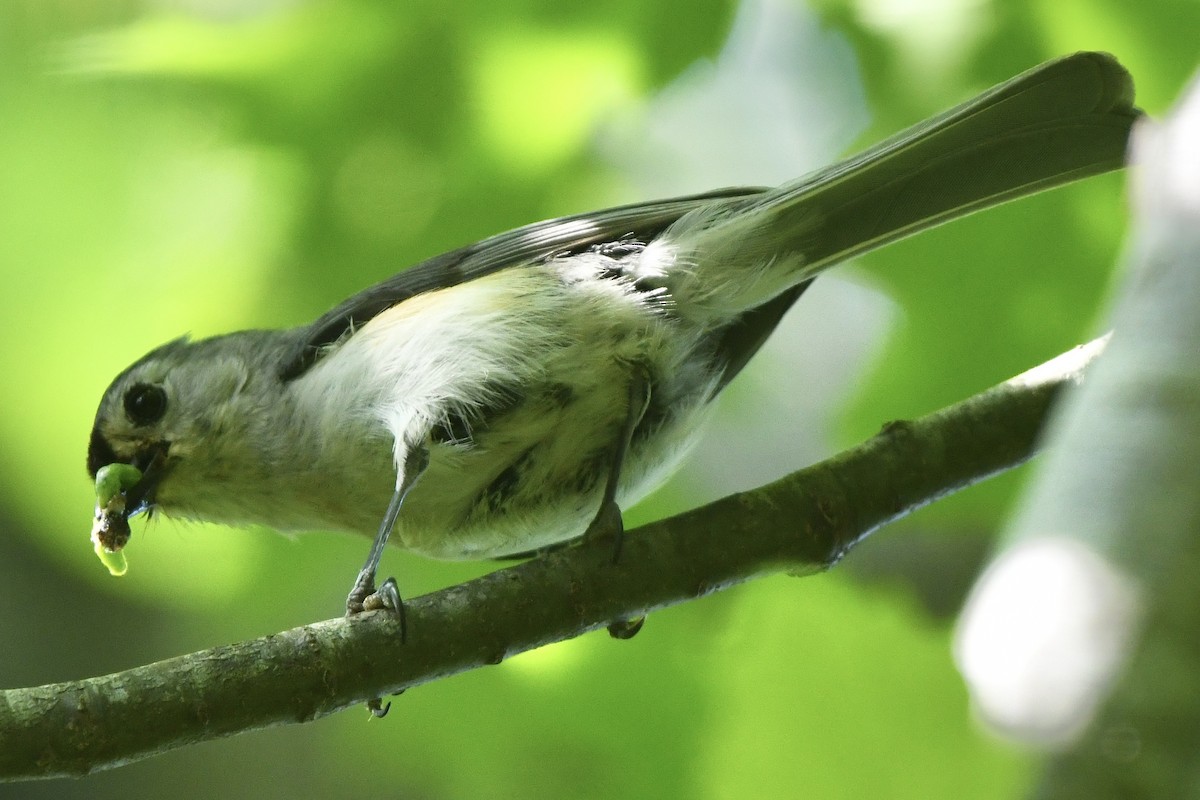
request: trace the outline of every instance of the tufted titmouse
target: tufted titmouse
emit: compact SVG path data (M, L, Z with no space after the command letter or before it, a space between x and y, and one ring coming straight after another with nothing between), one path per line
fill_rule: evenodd
M376 566L393 526L401 546L440 559L484 558L531 552L590 532L620 534L620 506L637 501L671 472L692 444L717 394L738 373L817 274L834 263L981 208L1122 166L1129 128L1138 115L1128 74L1107 54L1081 53L1040 66L858 155L775 189L737 188L538 222L428 260L357 294L305 327L246 331L193 342L182 338L157 348L118 375L101 399L88 449L89 473L117 463L137 468L100 526L121 527L134 512L156 509L173 516L284 529L345 529L375 535L374 545L347 601L348 612L400 602L391 580L375 593ZM119 549L124 539L101 529L109 549Z

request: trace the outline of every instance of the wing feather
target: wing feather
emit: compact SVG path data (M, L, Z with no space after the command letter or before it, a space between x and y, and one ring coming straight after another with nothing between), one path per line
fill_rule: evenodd
M737 187L671 199L640 203L534 223L428 259L349 298L301 330L295 346L281 364L280 375L283 380L290 380L300 376L316 363L324 349L384 311L417 295L453 286L509 267L542 261L627 237L648 242L685 214L703 205L761 194L762 188Z

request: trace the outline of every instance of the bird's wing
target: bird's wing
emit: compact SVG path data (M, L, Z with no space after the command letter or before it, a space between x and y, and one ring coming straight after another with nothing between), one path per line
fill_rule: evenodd
M349 331L359 328L378 314L414 296L460 284L509 267L538 262L579 251L607 242L627 239L648 242L689 211L709 203L759 194L763 189L738 187L671 199L629 205L534 223L431 258L352 296L301 330L295 347L281 365L280 375L286 381L305 373L319 358L324 348L336 342Z

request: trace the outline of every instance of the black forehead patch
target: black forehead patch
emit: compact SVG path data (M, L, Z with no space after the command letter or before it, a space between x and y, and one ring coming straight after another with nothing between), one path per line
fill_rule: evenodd
M100 430L97 424L92 430L89 442L87 458L87 467L90 477L95 478L99 469L109 464L115 463L119 460L117 455Z

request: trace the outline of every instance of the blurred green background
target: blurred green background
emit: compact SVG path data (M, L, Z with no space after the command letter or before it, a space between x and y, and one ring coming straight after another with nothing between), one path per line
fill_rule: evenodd
M0 686L17 687L96 675L336 615L367 546L352 536L235 531L162 519L135 525L127 577L110 579L87 542L93 499L82 458L95 404L111 377L149 348L177 335L304 323L352 292L429 255L535 219L722 184L779 182L916 121L1038 62L1077 49L1110 49L1134 72L1142 107L1161 112L1194 68L1200 3L1166 0L1150 5L1104 0L760 0L741 6L721 0L409 3L362 0L5 0L0 6L0 405ZM826 577L765 580L653 616L639 638L624 644L597 633L405 694L385 722L367 722L366 710L198 746L81 780L0 787L0 797L189 797L584 798L1015 798L1032 779L1037 761L978 732L949 656L949 619L1022 478L1018 473L957 496L875 536ZM711 439L677 480L629 514L635 523L774 477L870 434L885 420L922 414L984 388L1092 334L1124 233L1122 177L1109 176L978 216L892 247L817 283L773 345L731 389ZM466 579L496 565L436 563L394 552L384 564L410 596Z

